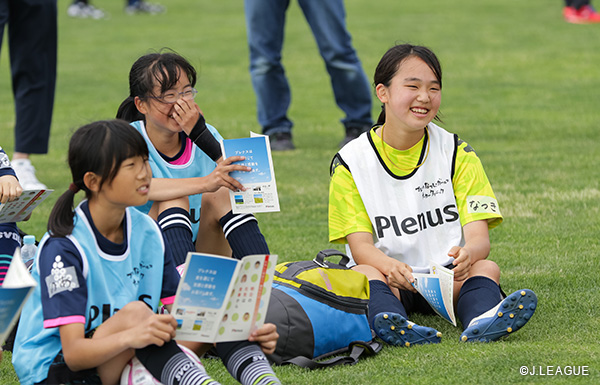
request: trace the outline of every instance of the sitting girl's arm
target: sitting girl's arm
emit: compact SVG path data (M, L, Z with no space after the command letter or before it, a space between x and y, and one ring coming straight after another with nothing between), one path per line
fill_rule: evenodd
M373 234L366 232L357 232L347 235L346 238L351 250L355 262L360 265L368 265L374 267L382 273L388 280L388 285L404 290L416 291L411 284L414 280L412 273L412 268L408 265L386 255L373 244Z
M118 312L101 325L93 338L85 338L84 325L80 323L67 324L59 327L62 347L65 361L71 370L76 371L97 367L113 359L118 355L131 349L138 349L154 344L160 346L169 341L175 336L176 322L172 316L166 314L162 315L153 314L140 322L140 320L124 319L126 317L120 317ZM128 353L133 357L133 350ZM105 329L100 333L100 329ZM98 337L99 333L103 335Z
M463 231L465 239L465 244L463 247L457 246L452 247L447 255L456 259L453 261L454 269L454 279L458 282L467 278L472 264L476 261L486 259L490 251L490 246L488 224L488 220L479 220L468 223L463 226Z
M186 196L208 192L214 192L223 186L233 191L246 190L241 183L228 175L233 171L251 171L250 167L231 163L246 159L240 156L233 156L223 160L217 164L216 168L208 175L204 177L174 179L164 178L153 178L149 194L149 200L154 201L165 201L180 198Z

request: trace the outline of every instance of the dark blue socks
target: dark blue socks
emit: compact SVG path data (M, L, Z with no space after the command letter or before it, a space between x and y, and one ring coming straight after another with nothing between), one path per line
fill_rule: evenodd
M188 252L195 251L195 246L192 237L192 230L189 212L182 208L174 207L166 210L159 214L158 218L158 222L171 249L176 267L185 262Z
M408 316L403 304L393 293L387 283L377 280L369 280L370 289L369 310L369 323L373 329L373 321L375 316L380 313L389 312L397 313L408 319Z
M460 291L457 303L457 315L463 326L463 329L467 328L472 319L482 314L497 305L502 299L502 294L499 285L489 278L481 276L477 276L469 278L465 281Z

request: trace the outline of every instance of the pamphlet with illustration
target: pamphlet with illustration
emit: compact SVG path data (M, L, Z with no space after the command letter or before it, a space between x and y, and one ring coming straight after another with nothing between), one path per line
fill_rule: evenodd
M277 255L251 255L239 260L228 257L190 252L187 257L184 272L179 285L171 313L178 323L176 339L211 343L218 342L244 340L250 336L251 332L263 325L268 307L275 266L277 261Z
M13 222L20 222L29 216L36 207L48 197L54 190L40 189L42 190L25 190L16 200L0 204L0 223Z

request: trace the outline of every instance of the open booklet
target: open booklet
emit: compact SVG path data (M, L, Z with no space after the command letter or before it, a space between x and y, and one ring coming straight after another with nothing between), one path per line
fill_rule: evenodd
M31 276L20 256L20 249L17 248L10 264L3 283L0 287L0 344L2 344L7 336L11 331L18 318L23 305L33 290L36 285L36 281Z
M40 190L25 190L16 200L0 204L0 223L11 222L18 222L23 220L43 201L44 201L53 190L42 189Z
M438 264L430 261L430 273L412 273L415 280L413 286L427 301L434 310L434 311L453 325L457 326L454 310L453 299L454 275L453 271Z
M280 212L278 195L269 141L269 137L251 132L251 138L227 139L221 142L223 157L238 156L244 156L246 160L235 163L250 167L252 170L247 172L241 171L233 171L229 175L240 182L247 189L243 191L230 191L230 199L233 213Z
M189 252L187 257L184 272L178 287L175 301L171 313L178 323L176 339L211 343L216 342L247 340L252 332L263 325L266 316L277 257L276 255L249 255L240 260L221 256Z

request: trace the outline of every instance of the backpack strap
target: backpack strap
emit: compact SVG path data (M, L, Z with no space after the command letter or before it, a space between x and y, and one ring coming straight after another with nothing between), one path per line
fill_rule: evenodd
M382 344L374 340L369 342L359 341L352 342L349 346L351 353L347 356L338 356L322 361L318 361L302 356L298 356L281 362L281 365L294 365L311 370L331 367L339 365L353 365L357 363L361 356L374 355L378 353L382 348Z
M334 256L340 256L342 257L339 263L339 265L347 268L347 266L350 261L349 257L343 253L335 249L325 249L321 250L313 260L316 263L320 266L326 268L328 267L325 261L326 258Z

